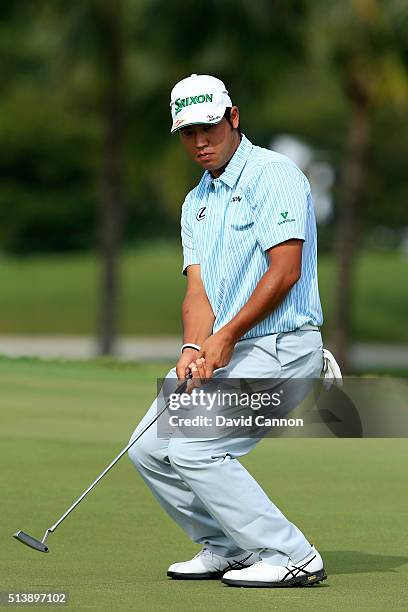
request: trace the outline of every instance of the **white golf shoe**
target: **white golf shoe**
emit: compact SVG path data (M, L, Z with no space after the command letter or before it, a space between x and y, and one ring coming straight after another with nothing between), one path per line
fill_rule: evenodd
M207 579L220 579L226 570L232 570L235 568L245 568L259 560L259 555L247 552L240 555L228 558L214 554L205 547L189 561L174 563L168 568L167 575L174 579L194 580Z
M316 549L312 546L312 552L306 557L298 563L293 563L290 559L286 566L271 565L261 560L255 563L248 568L238 570L228 571L222 576L222 582L229 586L242 587L288 587L311 586L325 580L327 576L323 566L323 561L320 555Z

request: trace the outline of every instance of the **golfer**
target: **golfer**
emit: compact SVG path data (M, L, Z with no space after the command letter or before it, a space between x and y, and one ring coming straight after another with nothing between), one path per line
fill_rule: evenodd
M179 361L166 377L182 380L191 372L194 383L217 376L240 378L319 378L323 367L323 347L319 327L322 323L317 274L316 224L309 183L297 166L287 157L254 145L241 133L239 110L232 102L223 82L212 76L194 74L176 84L171 93L172 133L177 132L186 152L204 171L199 184L188 194L182 207L181 228L184 259L183 272L188 278L182 310L184 338ZM287 519L238 460L255 446L258 440L229 437L204 439L175 436L160 437L152 426L129 451L130 458L162 507L202 550L191 560L171 564L167 575L176 579L219 579L231 586L279 587L315 584L327 578L321 556L300 530ZM270 463L270 478L279 478L280 465L277 453ZM135 431L134 436L157 412L157 399Z

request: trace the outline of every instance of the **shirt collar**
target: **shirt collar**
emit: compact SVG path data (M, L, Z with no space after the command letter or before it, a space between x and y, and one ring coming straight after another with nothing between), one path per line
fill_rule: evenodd
M253 146L251 142L247 139L245 135L242 135L241 141L233 156L226 167L223 173L220 175L219 180L226 184L228 187L232 188L236 183L248 159ZM206 180L207 184L212 180L212 176L209 171L206 171Z

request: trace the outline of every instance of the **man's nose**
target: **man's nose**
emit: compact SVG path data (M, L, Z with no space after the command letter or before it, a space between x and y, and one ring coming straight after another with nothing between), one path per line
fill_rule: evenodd
M196 148L200 149L207 145L208 143L206 132L199 130L198 129L195 135L195 144Z

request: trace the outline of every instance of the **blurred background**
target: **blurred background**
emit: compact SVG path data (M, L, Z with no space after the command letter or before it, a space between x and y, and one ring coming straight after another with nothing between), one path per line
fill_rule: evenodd
M181 331L180 307L186 280L181 276L180 208L186 194L196 183L201 173L187 158L176 137L170 137L169 93L174 83L192 73L213 74L225 81L235 104L240 107L242 129L253 143L280 151L295 160L311 181L319 230L319 281L325 316L323 331L325 344L333 349L345 372L408 372L408 213L407 165L408 153L408 10L405 0L233 0L169 0L28 0L0 5L1 94L0 99L0 354L84 357L100 354L132 359L174 359L178 354Z

